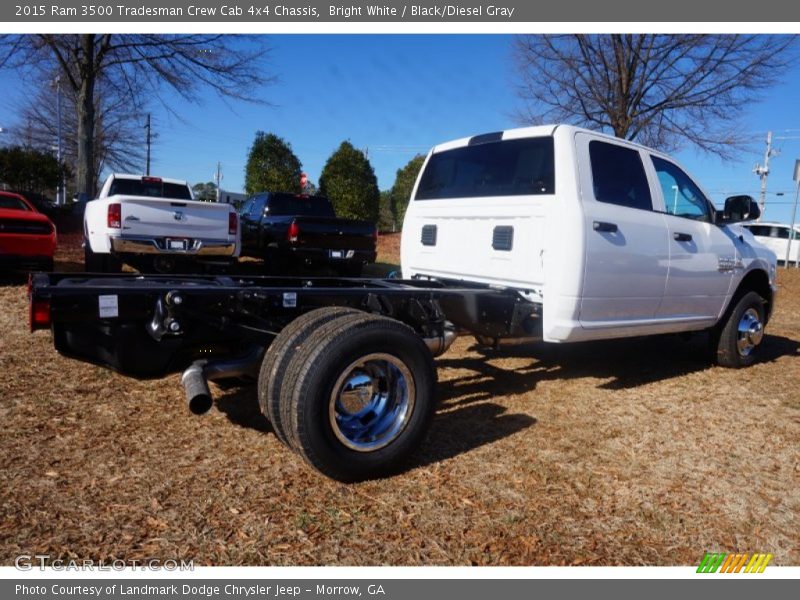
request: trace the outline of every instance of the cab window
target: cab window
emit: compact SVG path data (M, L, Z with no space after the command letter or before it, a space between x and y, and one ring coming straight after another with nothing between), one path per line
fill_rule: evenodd
M619 145L595 140L589 143L589 151L593 182L594 197L598 201L637 209L652 210L652 200L649 186L640 155L639 151Z
M697 186L686 173L674 164L663 159L653 156L652 162L657 174L663 195L666 213L680 217L707 222L711 222L711 211L709 202Z
M239 210L239 214L244 216L248 215L252 206L255 201L255 197L252 197L245 201L245 202Z

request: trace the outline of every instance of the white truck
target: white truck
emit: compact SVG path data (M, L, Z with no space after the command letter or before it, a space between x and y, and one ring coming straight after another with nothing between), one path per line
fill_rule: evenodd
M525 340L557 343L696 331L707 333L714 362L724 367L745 367L755 362L775 300L776 256L739 223L758 217L758 206L748 195L727 198L724 210L717 210L697 183L671 157L630 142L565 125L520 129L465 138L436 146L429 153L413 191L403 227L401 255L403 279L224 277L137 277L121 275L94 279L67 274L34 274L31 284L31 328L51 328L56 348L64 354L143 378L184 370L182 378L190 411L201 414L213 405L207 380L258 381L258 402L277 436L319 471L338 480L351 481L392 473L418 446L434 413L436 373L433 358L446 351L457 335L471 335L485 345Z
M105 181L98 198L87 203L84 214L85 252L85 267L88 272L118 272L124 262L144 272L151 271L166 273L181 271L188 272L202 265L227 266L236 261L240 250L240 237L237 214L234 207L228 204L195 201L187 181L157 177L123 174L112 174Z

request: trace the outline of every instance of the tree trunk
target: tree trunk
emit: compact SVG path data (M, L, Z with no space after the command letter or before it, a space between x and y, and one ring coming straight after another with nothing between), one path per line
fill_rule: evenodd
M95 118L94 91L96 76L96 70L94 50L94 34L81 35L81 54L79 67L82 76L76 105L78 126L77 136L78 140L76 174L76 182L77 192L81 201L87 201L93 199L95 192L95 184L94 136Z

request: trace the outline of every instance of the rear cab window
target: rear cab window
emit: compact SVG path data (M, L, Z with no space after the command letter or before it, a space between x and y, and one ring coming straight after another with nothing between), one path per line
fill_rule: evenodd
M115 195L138 196L164 198L183 200L193 200L188 185L165 182L155 178L147 179L138 179L116 178L111 183L108 195L111 196Z
M430 156L420 180L414 201L465 198L555 194L554 142L552 136L486 142L434 153Z

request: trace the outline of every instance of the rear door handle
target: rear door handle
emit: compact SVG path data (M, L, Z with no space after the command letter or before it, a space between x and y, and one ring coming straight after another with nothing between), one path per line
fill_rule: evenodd
M692 241L692 236L689 234L679 232L675 232L673 233L673 237L676 241L683 242L687 242Z
M605 222L599 221L593 221L593 229L596 231L601 232L616 233L618 230L618 226L614 223Z

